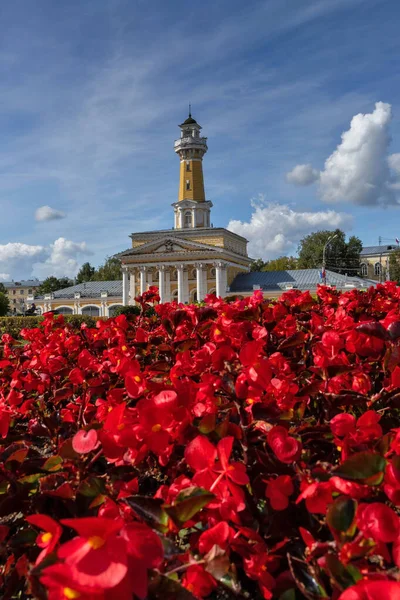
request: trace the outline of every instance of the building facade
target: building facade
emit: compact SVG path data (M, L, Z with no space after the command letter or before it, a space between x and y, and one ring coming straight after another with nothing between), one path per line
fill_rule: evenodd
M41 284L42 282L36 279L32 280L27 280L4 282L2 283L6 289L7 296L9 300L10 310L11 314L23 314L27 307L31 302L37 289Z
M400 247L397 245L394 244L390 245L367 246L362 248L360 255L361 276L380 282L383 282L390 279L389 259L391 252L392 252Z

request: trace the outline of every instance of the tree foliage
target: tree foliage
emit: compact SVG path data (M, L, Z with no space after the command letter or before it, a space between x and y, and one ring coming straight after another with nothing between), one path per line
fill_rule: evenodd
M254 261L251 266L251 271L254 272L277 271L290 270L298 268L298 261L296 257L290 256L282 256L275 259L264 261L260 258Z
M104 264L99 267L94 273L93 280L102 281L114 281L122 279L122 275L121 262L118 258L114 257L107 257Z
M92 281L95 273L95 269L89 262L85 262L81 267L76 277L76 283L78 284L86 282Z
M36 292L37 295L41 295L51 293L60 289L71 286L73 283L69 278L65 277L58 278L54 276L49 276L51 277L47 277L37 289Z
M398 248L389 254L389 268L390 280L399 283L400 281L400 248Z
M0 292L0 316L6 316L8 313L10 309L9 300L7 295L1 291Z
M323 250L328 241L332 236L337 235L326 247L326 269L343 274L354 275L358 274L360 269L360 253L362 249L362 242L357 236L351 236L347 243L345 233L341 230L337 228L334 232L325 230L312 233L304 237L300 242L298 250L299 257L298 262L298 268L321 268L323 260Z

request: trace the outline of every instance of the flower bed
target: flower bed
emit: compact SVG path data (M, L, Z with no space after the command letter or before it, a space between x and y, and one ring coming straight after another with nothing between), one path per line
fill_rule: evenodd
M293 289L275 302L264 301L261 294L227 303L210 296L204 306L156 305L156 316L147 309L157 298L153 288L141 298L142 314L75 327L50 314L36 328L21 330L23 343L4 334L0 367L0 593L2 599L31 598L58 600L117 600L263 599L300 599L371 600L400 598L400 418L400 288L388 283L364 293L353 289L343 294L321 287L316 298Z

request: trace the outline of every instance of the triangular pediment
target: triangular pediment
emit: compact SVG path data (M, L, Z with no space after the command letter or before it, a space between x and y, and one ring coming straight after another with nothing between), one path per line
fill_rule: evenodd
M205 250L217 253L219 253L223 250L221 248L198 242L195 242L180 238L171 235L157 240L153 240L124 252L125 255L138 256L145 254L160 254L160 255L177 253L188 252L205 251Z

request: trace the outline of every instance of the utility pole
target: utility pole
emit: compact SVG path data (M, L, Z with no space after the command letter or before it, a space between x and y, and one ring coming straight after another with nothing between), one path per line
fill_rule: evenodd
M323 285L326 285L326 250L331 241L336 238L338 235L337 233L330 237L329 237L323 248L322 267L322 275Z

